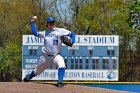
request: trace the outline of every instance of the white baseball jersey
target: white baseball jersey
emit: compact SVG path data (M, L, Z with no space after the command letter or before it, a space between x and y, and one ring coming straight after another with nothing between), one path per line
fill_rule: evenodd
M40 32L38 32L38 37L44 38L44 48L42 52L44 52L48 55L58 55L56 54L60 53L62 44L62 42L60 38L62 35L69 35L71 32L70 31L63 28L54 28L54 29L50 31L48 30Z

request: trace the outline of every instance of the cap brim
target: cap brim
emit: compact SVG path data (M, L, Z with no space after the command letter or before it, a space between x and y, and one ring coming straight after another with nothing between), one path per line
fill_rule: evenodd
M48 21L50 22L46 22L49 23L54 23L56 21Z

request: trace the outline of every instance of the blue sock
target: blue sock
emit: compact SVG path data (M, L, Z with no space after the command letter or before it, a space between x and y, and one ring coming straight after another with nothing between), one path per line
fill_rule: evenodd
M65 72L65 68L59 68L58 71L58 83L62 82L63 80L63 79Z

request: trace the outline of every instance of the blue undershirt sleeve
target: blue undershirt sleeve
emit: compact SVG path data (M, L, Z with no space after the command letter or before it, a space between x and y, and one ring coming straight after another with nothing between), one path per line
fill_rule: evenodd
M75 40L76 36L74 32L71 32L70 36L72 40L72 43L75 43Z
M33 35L38 36L38 28L37 30L35 22L31 22L31 27Z

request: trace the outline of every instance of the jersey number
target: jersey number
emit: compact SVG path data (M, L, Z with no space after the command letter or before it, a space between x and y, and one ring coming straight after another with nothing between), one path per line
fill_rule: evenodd
M53 40L53 45L58 45L58 40Z

